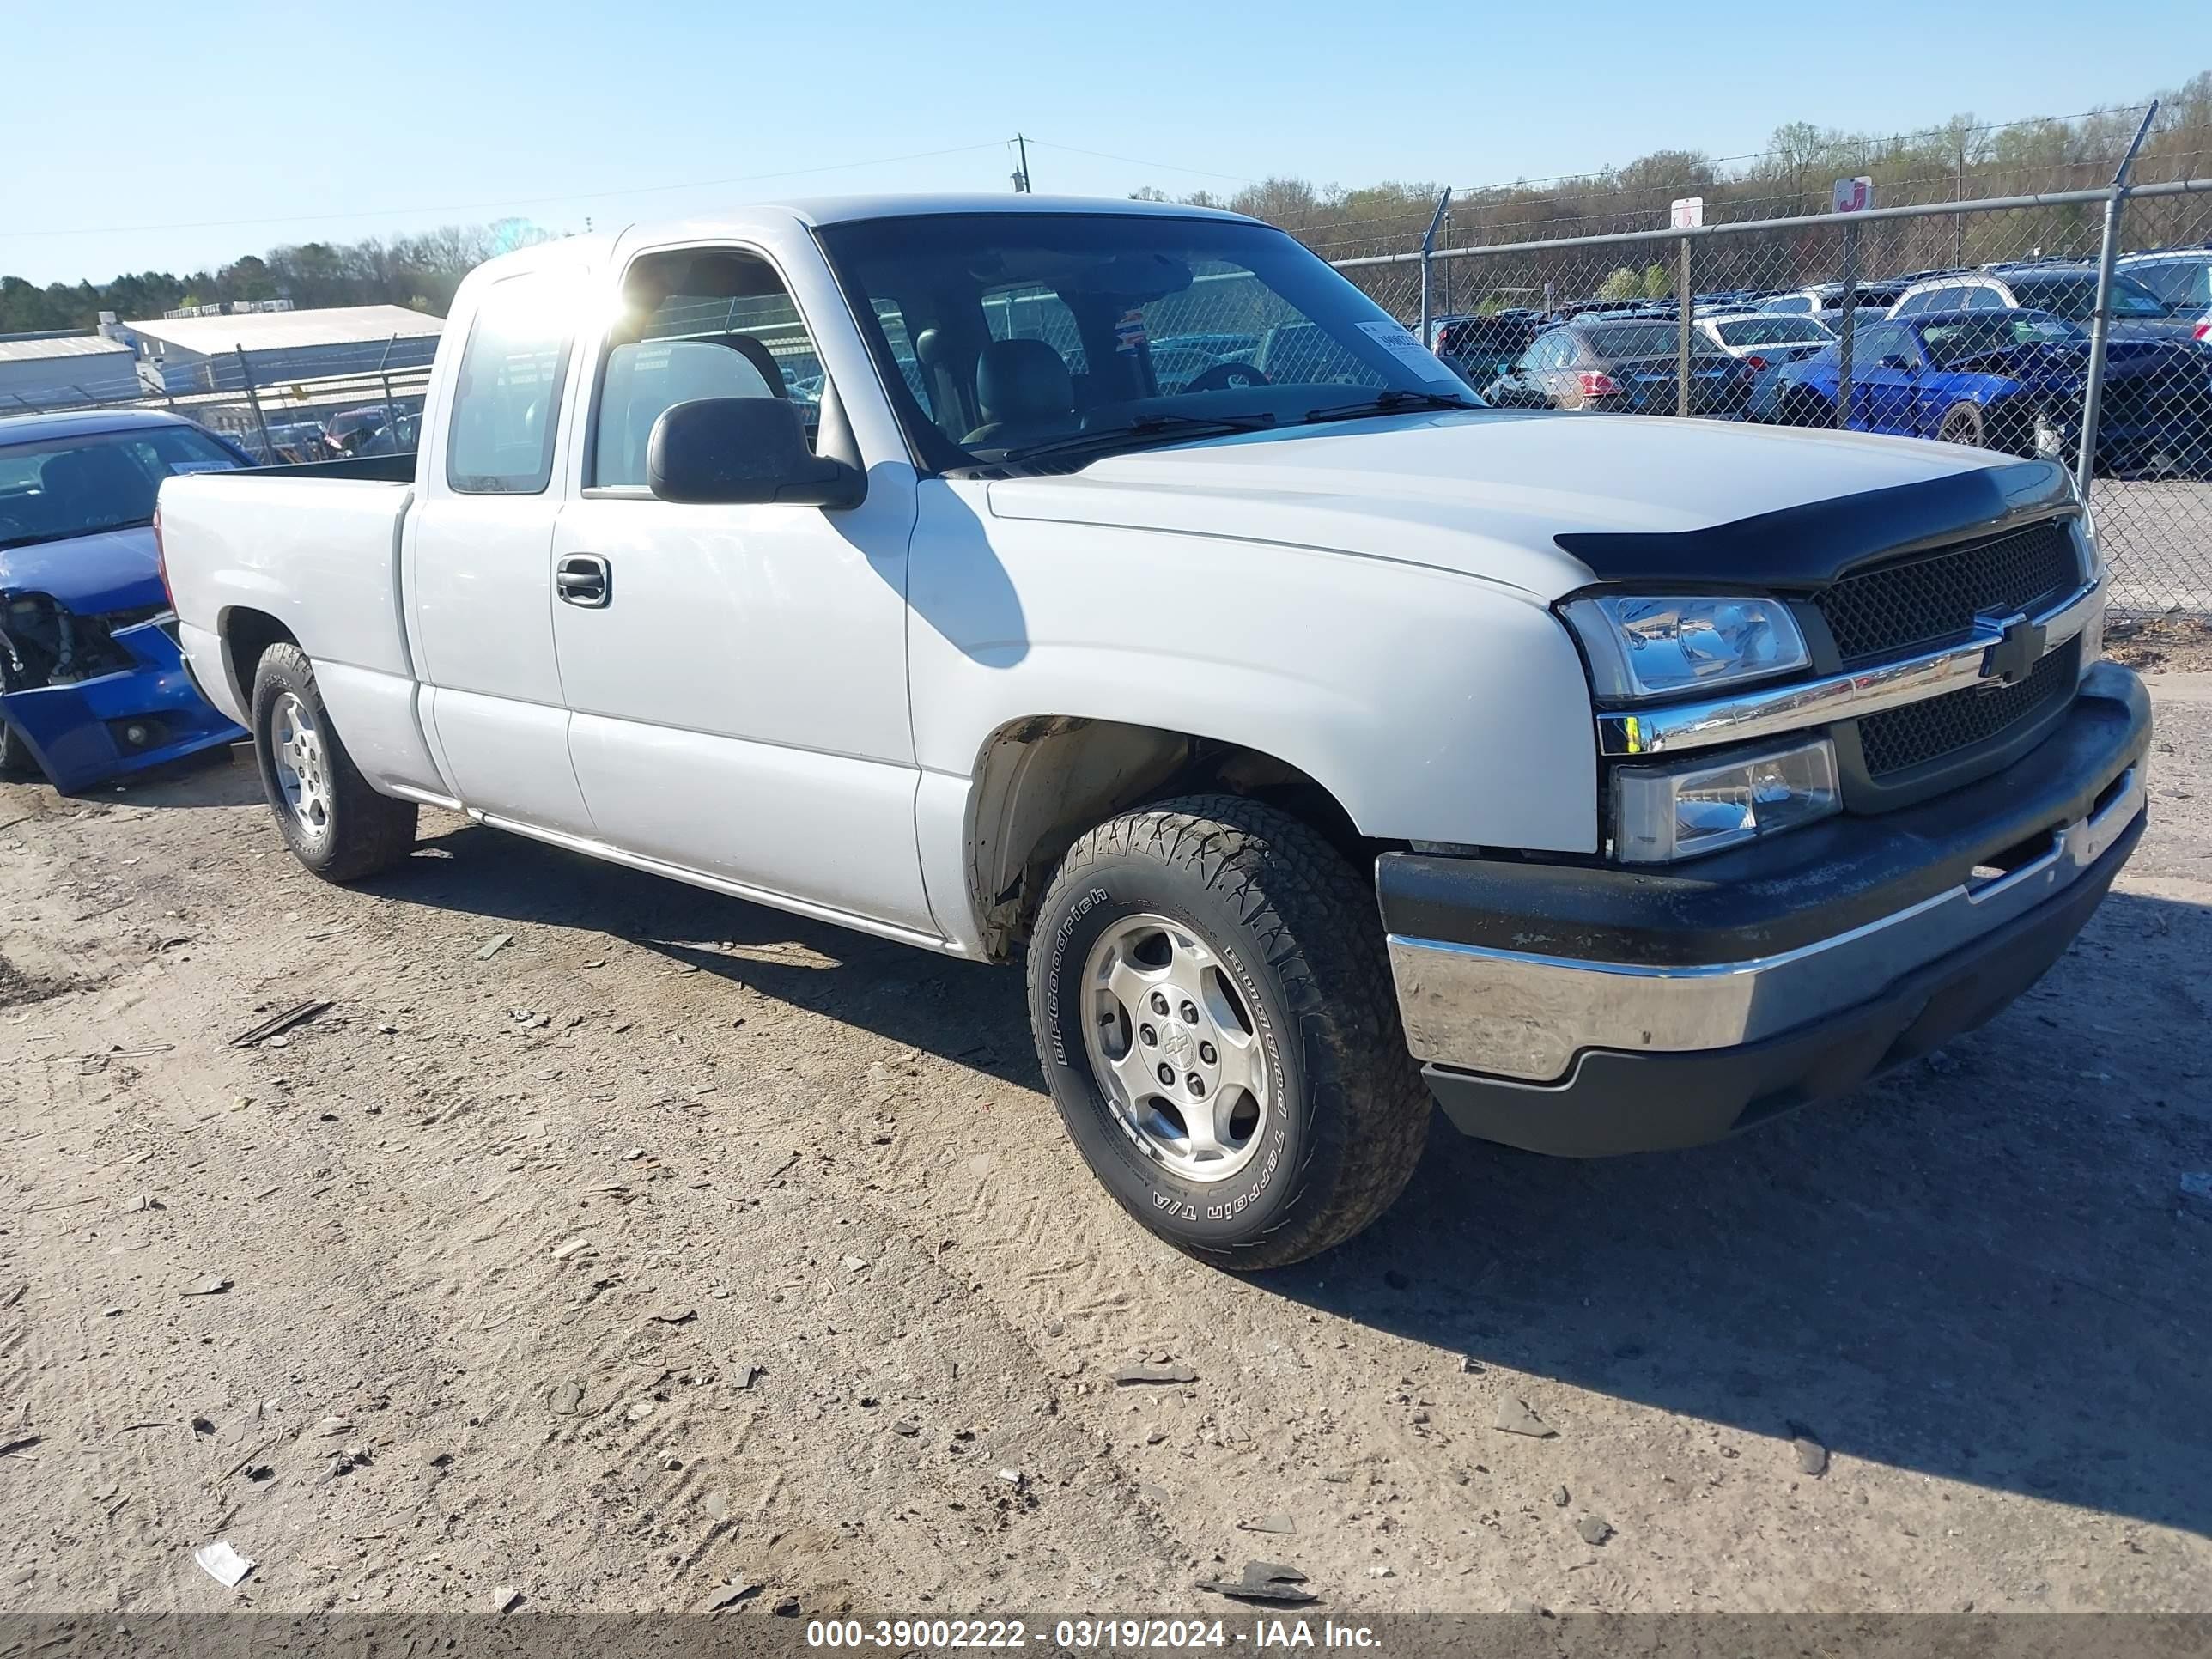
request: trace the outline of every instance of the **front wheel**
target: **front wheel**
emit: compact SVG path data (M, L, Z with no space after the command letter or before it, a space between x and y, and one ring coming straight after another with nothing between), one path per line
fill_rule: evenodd
M282 642L267 649L256 667L251 710L254 750L269 805L289 848L308 870L332 882L351 882L374 874L406 856L416 835L417 809L415 804L380 795L365 781L331 725L309 659L296 646Z
M1111 1195L1149 1229L1191 1255L1240 1271L1303 1261L1349 1238L1382 1214L1405 1188L1425 1146L1431 1103L1406 1049L1373 896L1349 865L1315 831L1281 811L1237 797L1205 796L1164 803L1108 821L1074 844L1042 902L1030 951L1028 991L1041 1063L1069 1136Z
M1960 403L1945 411L1940 422L1936 436L1942 441L1978 447L1986 447L1987 434L1981 409L1972 404Z
M27 744L20 734L3 720L0 720L0 779L28 779L39 775L38 768L30 755Z

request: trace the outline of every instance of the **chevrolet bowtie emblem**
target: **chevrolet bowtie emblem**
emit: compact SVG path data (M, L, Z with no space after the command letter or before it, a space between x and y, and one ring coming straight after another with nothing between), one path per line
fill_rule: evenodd
M2023 617L2015 617L1996 624L2002 629L1998 641L1986 649L1981 672L1983 679L2009 687L2025 680L2046 653L2046 638L2045 626Z

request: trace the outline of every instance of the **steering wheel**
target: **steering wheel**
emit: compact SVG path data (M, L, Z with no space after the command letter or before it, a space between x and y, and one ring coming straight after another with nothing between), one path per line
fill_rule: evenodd
M1237 388L1272 385L1270 377L1254 365L1242 361L1230 360L1212 364L1186 383L1181 389L1183 393L1200 392Z

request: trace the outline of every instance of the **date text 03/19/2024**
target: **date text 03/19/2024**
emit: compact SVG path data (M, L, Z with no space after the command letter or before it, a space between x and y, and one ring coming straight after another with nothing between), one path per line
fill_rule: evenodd
M1048 1647L1064 1651L1195 1650L1243 1647L1257 1650L1331 1649L1380 1651L1380 1640L1370 1626L1299 1618L1260 1617L1243 1622L1215 1619L1060 1619L1048 1625L1017 1619L811 1620L805 1629L809 1648L894 1650Z

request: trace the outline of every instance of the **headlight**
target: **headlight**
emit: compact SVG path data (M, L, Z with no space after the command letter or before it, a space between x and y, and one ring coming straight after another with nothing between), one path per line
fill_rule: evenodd
M1783 674L1804 667L1810 661L1802 634L1785 606L1777 600L1744 598L1597 598L1577 599L1561 607L1562 615L1582 641L1597 696L1608 701L1632 701Z
M1688 768L1621 768L1613 774L1615 811L1614 855L1625 862L1666 862L1695 856L1825 817L1839 810L1834 747L1823 738L1760 755Z

